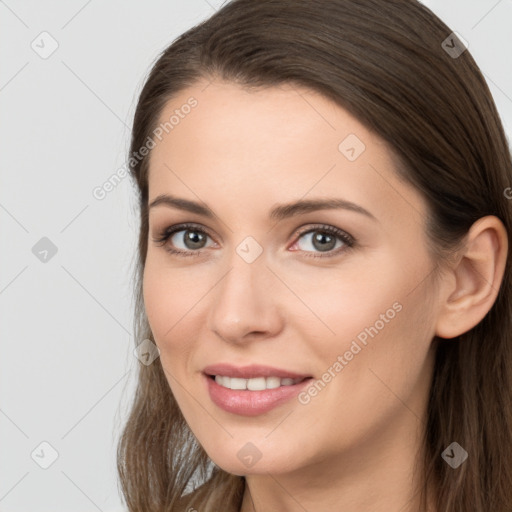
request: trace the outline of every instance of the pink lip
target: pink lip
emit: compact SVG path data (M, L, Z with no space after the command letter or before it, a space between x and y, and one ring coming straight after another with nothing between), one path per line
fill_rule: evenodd
M207 374L203 374L208 392L212 402L222 409L230 413L245 416L256 416L269 411L299 394L302 389L309 384L312 378L308 378L294 385L282 386L277 388L259 391L241 390L232 390L217 384L215 380ZM286 372L286 376L281 378L298 378L301 376L291 377L288 375L297 375ZM215 375L226 375L225 368L222 372L215 373ZM275 372L270 374L277 376ZM263 376L261 372L258 376Z
M293 378L291 379L311 377L309 375L296 373L281 369L256 364L242 367L236 367L232 365L224 363L211 365L204 368L203 372L207 375L217 375L241 378L269 377L273 376L281 378Z

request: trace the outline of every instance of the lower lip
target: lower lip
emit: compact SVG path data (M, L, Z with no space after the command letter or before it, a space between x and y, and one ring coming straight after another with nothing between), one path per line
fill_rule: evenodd
M309 384L312 379L311 377L297 384L259 391L241 390L232 390L216 383L216 381L208 376L203 375L207 382L208 390L211 400L219 407L228 412L245 416L256 416L264 413L289 400L293 397L300 393L303 388Z

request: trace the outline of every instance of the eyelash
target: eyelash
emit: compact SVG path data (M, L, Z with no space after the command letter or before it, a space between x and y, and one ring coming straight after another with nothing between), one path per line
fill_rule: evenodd
M297 239L301 238L302 236L311 232L317 231L337 236L346 246L327 253L308 254L313 251L306 251L305 257L321 258L332 257L351 249L356 245L356 240L349 234L333 226L327 225L319 224L310 226L305 230L300 231L295 234ZM212 238L206 230L194 224L188 223L184 223L164 228L153 241L163 247L171 236L176 232L188 230L204 234ZM185 257L192 256L199 256L203 251L203 249L186 251L178 250L165 246L165 250L172 254Z

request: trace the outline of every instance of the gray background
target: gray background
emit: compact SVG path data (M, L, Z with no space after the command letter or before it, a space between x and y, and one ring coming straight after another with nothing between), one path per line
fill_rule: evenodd
M0 0L0 86L1 118L0 255L1 358L0 363L0 512L122 511L115 468L115 447L132 393L137 359L133 356L132 313L133 299L131 278L134 261L138 223L134 188L127 177L101 201L93 197L93 191L124 165L135 102L145 76L159 52L183 31L205 18L222 4L222 0L153 0L144 2L57 0L43 2ZM512 125L512 73L510 65L512 42L512 1L429 0L424 2L469 43L469 48L486 77L510 137ZM49 56L53 44L59 47Z

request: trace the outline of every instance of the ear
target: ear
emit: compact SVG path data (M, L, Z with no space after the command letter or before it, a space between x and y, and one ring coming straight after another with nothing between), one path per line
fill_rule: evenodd
M508 246L508 239L506 230L501 220L494 216L487 216L479 219L473 224L467 234L464 247L458 255L457 260L444 280L445 286L441 288L442 292L441 298L442 302L438 317L436 328L436 335L442 338L453 338L467 332L479 323L489 311L495 302L503 277L507 260Z

